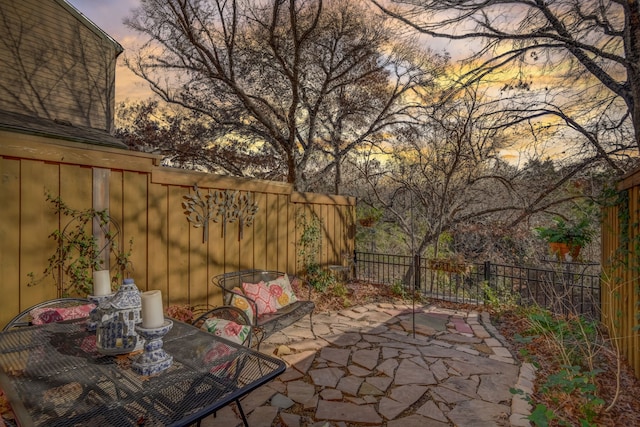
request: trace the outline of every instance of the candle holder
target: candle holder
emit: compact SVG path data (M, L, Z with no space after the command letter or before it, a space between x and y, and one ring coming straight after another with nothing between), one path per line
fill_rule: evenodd
M92 332L97 330L98 325L102 320L102 313L100 309L100 304L113 296L113 293L106 295L88 295L87 297L94 305L95 303L95 308L90 312L87 320L86 325L87 330Z
M131 366L133 371L140 375L149 376L159 373L169 368L173 362L173 356L169 355L163 348L163 337L171 330L173 323L171 320L165 319L164 324L156 328L145 328L140 325L136 325L135 329L138 334L145 339L144 351L133 362Z

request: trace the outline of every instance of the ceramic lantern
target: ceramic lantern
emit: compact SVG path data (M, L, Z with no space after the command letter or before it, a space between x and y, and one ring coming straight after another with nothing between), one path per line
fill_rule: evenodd
M141 295L132 278L128 278L123 280L123 284L113 297L101 303L99 309L101 313L101 321L98 325L96 332L96 345L99 352L105 354L125 354L142 348L144 343L134 328L142 321L141 312Z

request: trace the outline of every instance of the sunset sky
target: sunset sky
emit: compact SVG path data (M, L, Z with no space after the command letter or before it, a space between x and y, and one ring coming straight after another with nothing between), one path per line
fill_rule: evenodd
M139 99L144 99L152 95L147 83L130 72L124 64L123 59L125 55L134 53L137 45L136 33L123 24L123 20L130 15L132 10L139 5L139 0L66 0L80 12L123 46L125 50L118 60L118 67L116 73L116 102Z
M123 20L131 15L132 10L139 6L140 0L66 0L80 12L124 47L124 53L120 56L116 73L116 102L139 99L144 99L153 95L145 82L133 74L124 64L124 56L134 54L139 44L136 33L123 24ZM454 57L469 55L468 42L457 43L442 39L443 40L430 40L429 47L436 51L446 50Z

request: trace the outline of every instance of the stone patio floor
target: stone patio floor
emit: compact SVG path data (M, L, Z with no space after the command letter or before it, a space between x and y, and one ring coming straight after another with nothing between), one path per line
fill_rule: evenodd
M311 334L308 318L272 336L262 344L260 351L276 355L286 361L288 368L280 377L246 396L241 403L251 427L285 426L290 427L344 427L369 425L395 427L432 426L530 426L526 417L531 411L523 396L511 394L510 387L532 393L535 371L531 364L518 365L504 344L505 340L492 325L487 312L458 311L430 306L412 306L381 303L356 307L337 312L314 313L313 321L316 338ZM234 404L203 420L202 426L232 426L243 425ZM413 331L415 317L415 337Z

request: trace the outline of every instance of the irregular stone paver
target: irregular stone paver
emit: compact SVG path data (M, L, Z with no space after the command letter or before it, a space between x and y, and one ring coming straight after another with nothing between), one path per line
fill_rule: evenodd
M310 375L314 384L320 386L335 387L342 376L344 376L344 373L341 369L333 367L328 368L318 369L313 369L309 371L309 375Z
M287 384L287 393L288 397L295 401L299 403L303 403L309 400L314 396L315 392L315 388L313 385L300 381L295 381Z
M495 403L499 403L507 401L511 399L513 395L509 390L513 385L506 377L499 375L482 375L480 381L479 388L478 386L477 394L484 400Z
M384 395L383 391L382 391L369 382L363 382L360 387L357 393L361 396L379 396Z
M303 403L303 408L306 409L312 409L317 407L319 399L319 396L316 394L310 399L304 402Z
M371 371L356 365L349 365L348 368L349 373L353 375L363 377L367 376L371 374Z
M375 368L378 363L378 359L380 352L378 348L371 350L360 350L355 352L352 356L352 362L369 369Z
M406 386L394 387L389 395L390 398L399 402L406 403L410 405L420 399L427 390L427 387L424 386L408 385Z
M269 387L262 387L253 391L242 400L242 407L246 414L270 401L271 397L277 393L276 391Z
M335 348L327 347L322 349L320 353L320 357L324 359L338 364L342 366L346 366L348 362L350 353L349 349L341 349Z
M339 312L339 315L341 315L349 318L355 320L361 320L362 318L368 312L360 312L353 310L343 310Z
M361 340L361 335L356 333L344 333L340 334L323 337L325 340L334 345L340 347L349 347L354 345Z
M422 325L433 329L439 332L442 332L446 330L446 325L448 316L444 315L440 315L432 313L422 313L416 315L415 318L416 324Z
M257 408L248 416L247 420L249 425L253 427L270 427L273 425L273 421L276 417L278 413L278 408L274 406L262 406Z
M343 392L353 396L357 396L360 387L363 381L363 378L354 376L346 376L348 377L341 378L336 388Z
M452 425L469 426L524 426L531 409L524 398L515 397L508 391L513 386L532 392L536 371L519 368L515 359L502 344L504 340L490 322L487 312L455 310L433 306L416 306L414 315L410 305L388 303L353 307L340 313L315 313L313 317L317 340L309 336L309 322L305 319L275 334L263 343L262 350L271 354L279 348L290 367L275 381L258 389L241 402L246 413L259 423L272 423L289 427L347 427L351 425L383 425L389 427L438 426ZM234 411L228 411L229 424L220 424L209 416L202 425L238 425L242 422ZM274 407L279 414L273 419ZM291 401L297 402L287 409Z
M442 360L438 360L430 365L430 369L437 381L438 382L440 382L446 379L449 375L447 371L447 367L446 366Z
M280 417L282 422L285 427L300 427L301 425L300 419L301 417L300 416L296 414L292 414L284 412L280 412ZM223 425L225 424L221 424L219 425Z
M480 338L474 337L470 337L463 335L450 333L448 334L442 335L437 338L451 343L462 344L475 344L483 342Z
M452 377L445 381L440 384L441 386L462 394L471 398L476 398L477 396L476 392L478 385L478 381L476 378Z
M394 377L396 368L398 367L399 363L397 360L393 359L388 359L383 362L375 368L376 371L381 372L385 374L390 377Z
M462 402L449 412L448 417L456 426L463 427L494 427L501 424L506 425L509 413L509 408L505 406L478 400L467 400Z
M371 322L378 322L383 323L389 320L389 319L393 317L383 312L379 312L375 311L376 312L369 312L364 315L363 318Z
M423 385L437 384L434 375L429 371L406 359L401 361L399 366L396 371L394 382L396 385L417 384L425 384Z
M342 392L339 390L331 388L323 389L320 393L320 397L325 400L342 400L343 396Z
M425 418L419 415L414 414L406 417L391 421L387 423L387 427L441 427L448 427L450 424L447 422L441 422L430 419Z
M368 377L364 380L368 383L371 384L379 390L383 391L383 392L387 390L387 389L391 384L393 380L394 379L389 377L383 376L376 376L374 377Z
M416 413L428 418L444 423L448 423L448 419L436 404L433 400L429 400L416 411Z
M385 342L388 340L386 338L376 335L367 334L363 334L362 337L365 340L370 343L374 343Z
M357 405L352 403L336 402L320 400L315 415L317 419L324 420L337 420L350 422L376 424L380 424L382 419L372 405Z
M243 425L242 419L234 411L235 407L235 403L234 403L221 409L216 412L215 417L213 415L203 419L200 425L202 427L210 427L225 426L234 427Z
M401 413L411 405L406 403L397 401L386 397L381 397L379 404L379 411L382 416L388 420L394 419Z
M299 371L294 368L288 368L285 372L278 377L281 381L286 382L296 380L301 378L305 375L303 373Z
M283 356L282 358L286 363L302 373L306 373L312 364L316 356L316 351L305 351L300 353L291 355Z
M294 401L289 398L286 396L280 393L278 393L271 398L271 402L270 402L272 406L279 408L287 409L294 405Z
M397 357L399 354L399 350L394 348L386 348L386 347L382 349L382 358L384 359L388 359L393 357Z
M471 327L462 319L457 319L455 318L451 321L453 321L456 331L463 333L473 334L473 331Z
M432 389L431 390L432 395L434 400L438 402L442 402L450 404L457 404L469 400L469 396L464 395L448 388L439 386Z

